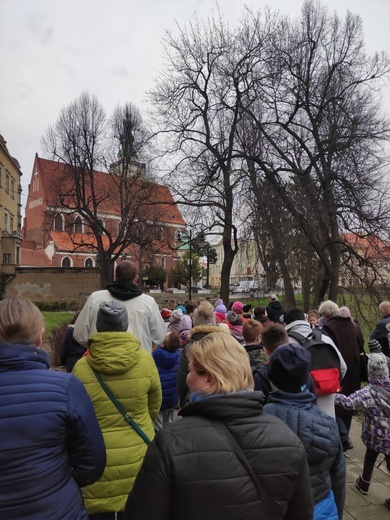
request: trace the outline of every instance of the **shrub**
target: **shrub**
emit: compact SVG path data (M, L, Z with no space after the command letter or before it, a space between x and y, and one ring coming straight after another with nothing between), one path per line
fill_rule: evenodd
M59 366L61 363L60 357L61 347L63 343L68 327L68 323L64 323L56 327L53 327L50 332L46 337L47 349L51 359L51 366Z

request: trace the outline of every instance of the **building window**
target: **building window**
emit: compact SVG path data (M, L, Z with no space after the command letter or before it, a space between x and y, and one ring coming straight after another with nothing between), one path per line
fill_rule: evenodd
M93 259L91 258L87 258L85 261L85 267L93 267Z
M77 216L74 221L74 232L77 233L81 233L83 232L82 227L83 222L80 216Z
M16 264L19 265L20 265L20 248L18 245L16 248Z
M9 218L8 213L4 212L4 231L7 232L9 231Z
M4 185L3 184L3 166L0 162L0 186Z
M5 185L5 189L6 193L9 193L10 185L10 178L8 174L6 174Z
M12 262L12 257L11 253L3 253L3 264L11 264Z
M15 198L15 182L12 178L11 180L11 197L14 198Z
M61 266L64 267L71 267L72 265L71 258L67 256L62 259Z
M165 268L166 266L166 259L165 257L161 257L161 267Z
M12 233L14 230L14 219L11 215L10 217L10 232Z
M63 217L61 214L57 214L54 220L54 230L58 231L62 231L63 229Z

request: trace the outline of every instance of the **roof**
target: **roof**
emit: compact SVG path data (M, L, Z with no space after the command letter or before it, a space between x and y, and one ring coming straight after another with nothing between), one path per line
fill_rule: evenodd
M21 248L21 261L20 265L24 267L50 267L52 266L51 262L49 258L44 251L27 249Z
M390 258L390 243L374 235L369 235L365 233L360 233L356 234L352 233L346 233L340 236L346 243L356 249L360 250L364 255L367 259L372 259L379 258L386 259Z
M168 187L152 182L135 179L130 188L134 194L133 199L141 199L143 217L162 222L184 226L184 221ZM37 154L33 174L38 170L48 206L58 207L58 186L60 181L63 188L68 186L69 196L66 204L72 208L72 187L74 183L73 177L69 173L68 166L63 163L41 158ZM99 212L120 216L120 201L117 183L119 178L116 174L98 171L94 171L93 175L95 192L99 198ZM91 191L87 185L86 190L86 197L91 196Z

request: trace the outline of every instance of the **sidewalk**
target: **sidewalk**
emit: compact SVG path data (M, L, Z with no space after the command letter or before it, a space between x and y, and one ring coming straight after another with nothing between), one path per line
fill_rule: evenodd
M374 470L368 495L364 495L360 494L355 486L355 480L357 476L361 474L365 451L365 447L360 438L361 432L361 422L354 416L349 436L355 448L346 452L346 469L347 473L346 478L347 485L346 498L343 520L382 520L390 519L390 510L384 504L385 499L390 498L390 476L387 471L385 461L378 470L376 466L382 461L383 456L379 456Z

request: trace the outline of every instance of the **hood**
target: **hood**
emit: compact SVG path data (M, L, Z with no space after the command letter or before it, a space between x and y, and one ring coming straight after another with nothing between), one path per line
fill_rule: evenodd
M387 418L389 413L390 393L390 379L383 379L369 378L370 390L372 396L375 401L375 406L380 409Z
M0 372L39 369L49 369L50 363L50 357L44 350L30 345L12 344L0 344Z
M195 415L215 419L230 418L236 420L244 417L261 415L263 411L263 406L264 396L263 392L254 391L242 392L230 394L220 394L215 396L211 396L206 399L192 402L182 408L178 414L184 417Z
M179 364L180 360L180 355L178 351L172 352L160 347L157 347L153 352L153 357L157 365L165 369L169 369L173 367L178 364Z
M285 329L287 333L291 332L295 332L300 334L306 338L312 331L310 325L307 321L303 320L297 320L285 326ZM292 342L296 343L298 341L293 338L292 337Z
M129 332L100 332L91 337L89 341L89 353L87 360L91 367L97 372L109 374L120 374L125 372L138 363L141 355L140 347L141 343L139 339Z
M191 331L191 341L197 341L201 339L208 334L216 332L225 332L220 327L208 325L201 325L194 327Z
M130 282L126 284L115 281L111 284L109 284L106 288L110 293L114 297L122 301L126 301L134 298L139 296L143 293L136 284Z
M268 306L273 309L275 310L279 310L282 309L282 306L280 301L276 300L277 301L273 301L269 302Z

